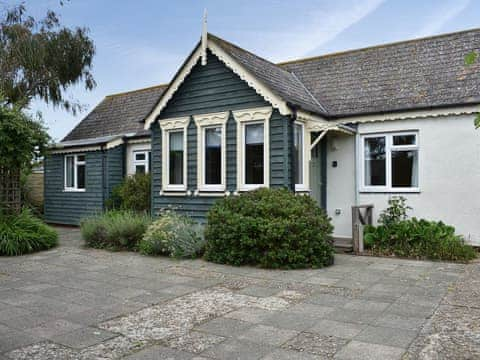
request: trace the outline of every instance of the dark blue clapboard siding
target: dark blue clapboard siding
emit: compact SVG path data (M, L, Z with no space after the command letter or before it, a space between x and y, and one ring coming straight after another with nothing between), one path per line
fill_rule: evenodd
M195 66L160 115L160 120L169 118L224 111L229 111L270 105L241 79L229 69L209 51L207 65L203 66L199 64ZM161 184L161 132L157 122L152 127L152 158L153 162L152 177L152 212L155 216L163 209L172 208L203 222L207 211L219 197L193 196L160 196ZM270 122L270 181L272 188L281 186L292 188L292 123L290 118L282 116L275 109ZM232 191L237 190L236 123L231 112L227 123L226 146L227 190ZM187 141L188 167L187 187L193 193L197 188L197 130L192 118L188 127Z
M102 210L103 206L103 153L99 151L85 153L86 157L86 188L85 192L64 192L64 155L60 154L50 155L46 157L45 170L45 220L49 222L63 224L70 224L74 225L78 224L81 218Z
M108 198L113 187L122 181L124 172L124 152L123 145L104 151L86 152L86 188L85 192L68 192L64 191L64 154L47 155L45 166L45 221L53 223L78 225L81 219L85 217L102 211L104 206L104 200Z
M104 195L106 200L109 198L114 187L122 182L125 172L125 145L120 145L106 151L106 171L105 169L106 177L106 191Z

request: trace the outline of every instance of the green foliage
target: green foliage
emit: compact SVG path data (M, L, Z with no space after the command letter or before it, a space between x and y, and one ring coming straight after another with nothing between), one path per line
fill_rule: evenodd
M479 129L480 127L480 114L477 114L476 118L474 120L474 124L476 129Z
M62 26L57 15L52 11L48 11L44 19L39 20L27 15L25 6L21 4L6 11L0 21L0 91L9 103L25 107L29 104L32 99L38 98L55 106L60 106L75 113L82 107L76 102L65 99L65 90L73 85L83 82L87 90L93 89L95 82L91 73L92 63L95 52L94 44L88 35L88 29L76 27L72 29Z
M392 224L397 223L406 219L407 219L407 211L412 209L406 205L406 198L401 196L395 197L391 197L388 201L388 207L380 214L379 219L379 223L388 226Z
M150 255L167 255L177 258L195 258L202 255L205 246L205 242L203 234L203 227L187 216L183 216L171 211L167 211L162 214L160 218L152 223L148 229L138 247L142 253Z
M205 258L210 261L234 265L257 265L268 268L292 268L321 267L333 264L334 251L330 237L333 230L330 220L323 210L319 208L310 196L298 196L286 189L268 189L264 188L219 200L209 211L205 233L206 243Z
M57 245L58 239L58 235L56 231L34 216L28 209L24 209L17 215L0 212L0 255L5 255L9 256L20 255L49 249Z
M465 56L464 63L465 61L465 65L470 66L474 64L477 61L478 57L478 53L475 51L473 51L471 52Z
M391 254L402 257L423 258L435 260L467 261L476 258L476 252L470 245L466 244L461 236L455 235L455 231L454 227L446 225L442 222L429 221L422 219L411 218L387 225L383 225L376 227L370 226L365 228L364 235L365 243L365 247L371 249L373 253L387 255Z
M81 232L87 246L97 248L104 248L113 250L124 249L135 250L151 221L149 216L145 214L141 214L131 211L116 211L112 210L99 215L86 218L81 221Z
M29 168L33 160L37 159L44 155L50 138L46 129L41 122L33 119L21 111L17 108L0 105L0 156L1 162L0 166L7 168L24 170Z
M118 209L131 210L141 212L150 212L151 192L151 178L150 174L134 174L136 175L126 177L122 183L114 188L111 196L106 203L107 208L112 209Z

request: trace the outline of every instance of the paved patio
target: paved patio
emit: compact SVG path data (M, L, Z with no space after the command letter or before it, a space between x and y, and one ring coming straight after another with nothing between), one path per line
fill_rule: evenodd
M78 229L60 228L62 246L51 251L15 258L0 258L0 359L94 359L99 358L158 359L374 359L427 358L442 346L434 343L448 343L448 337L431 338L433 332L439 333L437 319L446 313L463 308L478 312L479 282L471 278L480 274L478 264L467 266L456 264L336 255L335 266L318 270L274 271L243 267L239 268L212 264L201 261L176 261L161 257L155 258L124 252L115 253L82 248ZM470 342L479 341L478 322L471 327L464 354L475 354ZM470 291L454 287L458 278L463 283L470 281ZM450 316L449 327L459 318ZM453 353L458 342L452 340Z

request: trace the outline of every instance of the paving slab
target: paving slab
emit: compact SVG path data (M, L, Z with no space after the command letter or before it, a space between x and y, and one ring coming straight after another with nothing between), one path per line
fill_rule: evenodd
M270 326L264 325L259 324L254 326L242 333L236 337L240 340L244 340L262 344L265 344L275 346L279 346L281 345L298 334L298 331L291 330L278 328Z
M391 328L379 326L368 326L362 331L353 339L363 342L396 347L406 349L417 336L417 331L399 329L397 328Z
M231 339L203 352L202 355L208 358L219 359L251 360L260 359L266 355L272 352L274 348L272 346L245 341L241 341L233 339Z
M108 339L110 339L118 335L101 329L89 327L81 328L60 335L49 337L53 342L73 348L80 349L100 343Z
M343 322L323 319L318 322L311 328L307 331L327 336L332 336L345 339L351 339L357 335L363 330L365 329L367 325L363 325Z
M356 341L352 341L343 348L336 354L335 359L346 360L397 360L401 358L405 351L404 349L382 345L378 345L374 344Z

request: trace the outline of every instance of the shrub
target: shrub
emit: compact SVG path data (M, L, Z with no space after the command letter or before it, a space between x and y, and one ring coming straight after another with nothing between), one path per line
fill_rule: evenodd
M205 244L203 233L203 227L187 216L183 216L171 211L167 211L157 220L150 225L138 247L142 253L150 255L168 255L177 258L194 258L200 256L203 252Z
M113 188L112 193L106 204L107 208L112 209L117 209L130 210L140 212L150 212L151 186L151 178L150 174L143 174L139 173L132 176L129 176L124 179L122 183Z
M292 268L321 267L333 264L334 250L330 236L333 230L330 220L323 210L319 208L310 196L297 196L292 192L286 189L268 189L264 188L219 200L210 210L207 217L207 224L205 232L206 244L205 258L210 261L234 265L243 265L247 264L270 268Z
M367 227L365 230L365 246L372 249L372 252L382 254L391 254L404 257L424 258L434 260L468 261L476 257L475 251L470 245L466 244L461 236L456 235L454 227L447 225L442 222L429 221L422 219L413 218L388 225L383 225L376 227Z
M142 237L151 221L148 215L125 210L111 210L100 215L87 218L81 221L81 232L87 246L96 248L121 249L128 249L135 250Z
M388 200L388 207L380 214L379 219L379 223L387 226L407 219L407 211L413 209L406 205L406 198L401 196L397 197L393 197Z
M379 218L381 225L377 227L371 226L366 227L364 233L364 242L365 248L370 249L374 254L394 255L403 257L424 258L434 260L468 261L476 257L476 252L471 246L465 243L464 239L460 236L455 234L455 228L444 223L415 218L407 219L406 212L410 207L406 206L406 199L402 197L389 199L389 207L383 211Z
M0 211L0 255L5 255L9 256L26 254L42 250L50 249L58 244L58 234L54 229L44 223L38 218L32 215L31 211L27 209L23 209L19 214L8 214Z

